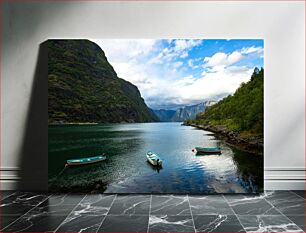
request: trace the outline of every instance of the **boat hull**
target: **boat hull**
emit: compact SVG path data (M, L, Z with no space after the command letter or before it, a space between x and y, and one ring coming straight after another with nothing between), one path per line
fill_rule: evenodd
M213 152L209 151L211 152L200 151L196 151L196 155L204 155L217 154L221 154L221 151L215 152Z
M154 166L162 166L162 160L159 160L159 161L148 158L148 155L147 158L148 162Z
M154 153L152 152L148 152L146 155L148 162L154 166L162 166L163 161Z
M104 156L98 156L96 157L92 157L79 159L67 160L67 161L66 165L69 166L74 166L87 165L96 163L106 160L106 157Z
M195 150L196 154L221 154L221 149L219 148L200 148L196 147Z

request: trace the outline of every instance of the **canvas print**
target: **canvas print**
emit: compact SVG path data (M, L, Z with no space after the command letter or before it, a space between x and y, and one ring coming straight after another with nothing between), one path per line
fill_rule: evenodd
M264 41L260 39L79 39L53 39L47 41L48 49L48 155L49 192L124 193L163 193L186 194L248 193L258 193L263 191L263 137L264 119L263 115L264 73Z

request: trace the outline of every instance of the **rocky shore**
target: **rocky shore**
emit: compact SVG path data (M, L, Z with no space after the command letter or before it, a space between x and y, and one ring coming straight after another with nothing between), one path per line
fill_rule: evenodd
M239 134L239 132L226 130L226 127L221 125L217 126L205 125L188 124L185 123L184 125L192 126L201 129L205 130L210 131L216 134L216 136L237 148L254 154L263 154L263 138L254 136L246 138L242 138Z

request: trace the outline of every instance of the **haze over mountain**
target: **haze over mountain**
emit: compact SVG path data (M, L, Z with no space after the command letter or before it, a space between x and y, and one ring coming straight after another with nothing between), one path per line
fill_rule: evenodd
M171 122L172 120L172 118L176 112L175 110L168 110L164 109L160 109L158 110L153 110L153 111L157 117L158 117L161 122Z
M172 110L168 110L162 109L158 110L154 110L155 115L163 122L181 122L189 119L193 121L196 117L198 113L200 113L204 112L207 107L214 105L217 101L206 101L201 103L189 106L185 106L177 109L176 111Z

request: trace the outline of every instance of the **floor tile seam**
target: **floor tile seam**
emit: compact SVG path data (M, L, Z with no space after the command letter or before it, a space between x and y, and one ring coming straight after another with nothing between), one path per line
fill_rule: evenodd
M13 193L7 196L2 199L0 199L0 203L1 202L6 199L12 196L18 192L13 192Z
M82 203L76 203L74 204L67 204L53 205L49 205L49 204L45 206L51 207L55 207L68 206L75 206L80 204Z
M67 216L66 214L66 217L59 225L53 232L57 232L60 227L62 226L66 219L70 216L80 203L84 200L87 195L87 193L75 206L70 212Z
M209 201L209 204L213 203L212 207L216 202L219 203L220 203L221 199L225 202L221 202L222 206L224 203L227 210L230 205L225 198L218 196L220 200L214 200L213 202ZM232 214L216 213L212 214L214 213L207 213L209 214L205 213L195 214L193 213L194 216L201 215L228 215L228 216L230 215L234 215L236 214L232 211L233 212ZM202 203L199 205L196 206L198 207L203 207L207 206L207 203ZM219 207L213 207L216 209ZM220 207L223 208L225 207ZM193 198L192 196L191 198ZM190 200L189 201L190 203Z
M99 232L99 230L104 222L107 216L109 216L109 212L112 206L118 195L116 193L115 196L111 203L111 205L110 205L108 210L106 214L103 219L102 219L100 224L99 227L98 227L96 232Z
M164 216L177 217L191 217L191 214L185 214L181 215L173 214L152 214L149 216L160 217ZM144 214L143 216L145 216Z
M290 190L288 191L294 194L300 198L302 198L305 202L305 197L303 197L294 192L295 191ZM305 193L305 190L304 191Z
M197 232L195 225L195 224L192 211L191 208L190 202L189 199L189 195L187 195L187 198L190 212L192 220L192 222L194 230L195 233Z
M27 214L37 207L45 201L49 199L52 195L52 194L48 196L40 202L25 213L23 214L18 218L2 229L0 229L2 231L3 231L12 225L16 222L20 220L21 219L23 219L21 218L27 215Z
M273 207L280 213L281 213L281 215L291 222L293 224L299 228L297 229L299 229L303 232L304 232L299 226L292 221L276 207L268 200L265 198L264 199ZM263 216L265 216L264 214Z
M243 214L237 214L237 216L254 216L265 217L265 216L269 217L270 215L270 217L275 216L284 216L281 214L270 214L266 215L262 214L253 214L249 215ZM297 215L291 215L294 216L299 216ZM301 214L300 216L302 216Z
M300 216L298 217L306 216L305 213L303 214L283 214L286 216Z
M246 228L245 227L240 220L237 214L232 207L228 201L223 194L222 196L228 205L230 209L231 209L238 221L245 232L247 232Z
M152 193L150 196L149 212L149 215L147 216L149 216L147 228L147 233L149 233L149 227L151 212L152 198Z

